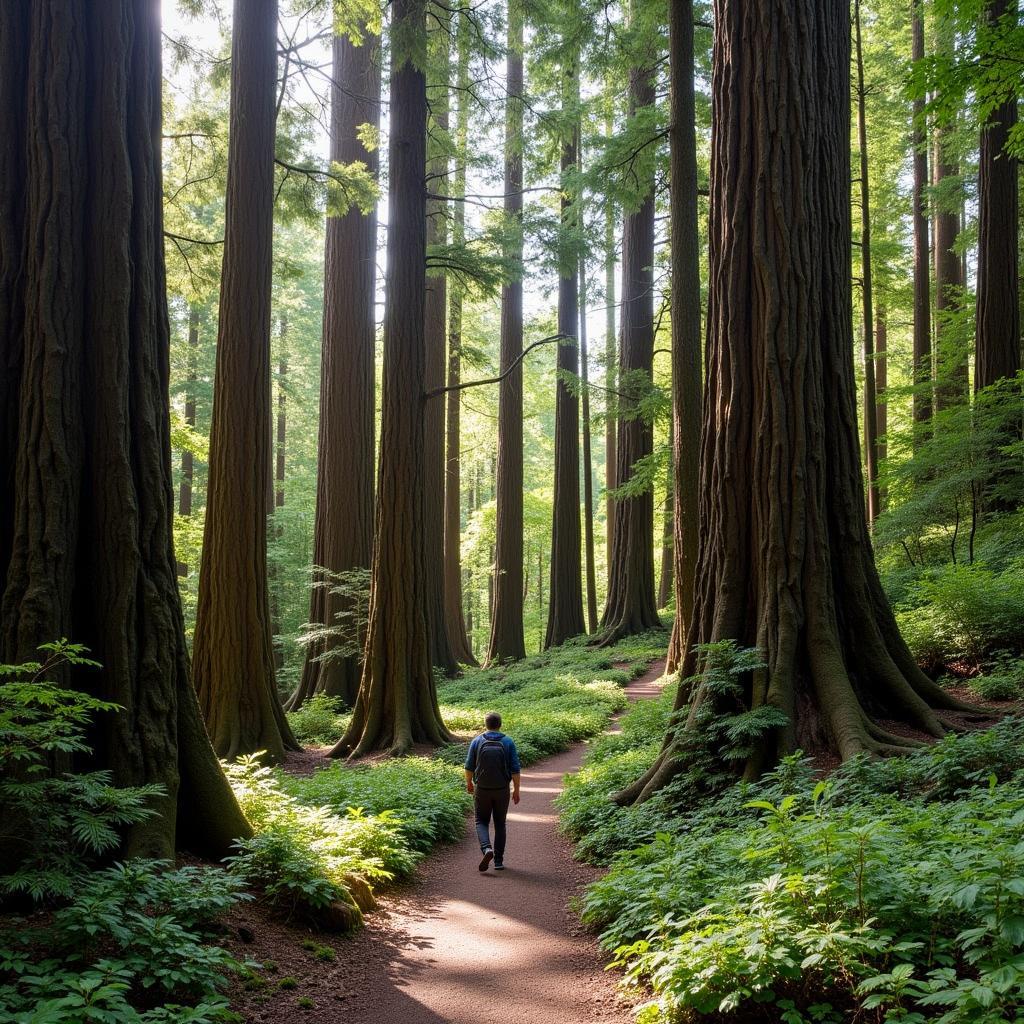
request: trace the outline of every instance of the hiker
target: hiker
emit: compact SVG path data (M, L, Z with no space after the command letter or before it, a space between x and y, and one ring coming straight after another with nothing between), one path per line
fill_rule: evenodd
M485 872L493 859L495 870L504 870L503 858L506 842L506 817L510 799L509 783L512 783L511 800L518 805L520 798L520 760L514 741L499 730L503 721L499 713L489 712L485 717L486 731L471 741L464 766L467 792L474 794L475 821L482 854L478 870ZM494 842L492 847L489 830L492 814L494 821Z

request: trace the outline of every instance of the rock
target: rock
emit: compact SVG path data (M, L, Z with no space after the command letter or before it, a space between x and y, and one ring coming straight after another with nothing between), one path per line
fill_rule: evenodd
M237 932L239 939L246 944L252 944L255 940L255 934L253 930L243 925L238 927Z
M321 930L329 932L347 932L357 929L362 923L362 914L358 906L353 902L347 902L343 900L336 900L331 903L321 907L311 908L308 915L312 923Z

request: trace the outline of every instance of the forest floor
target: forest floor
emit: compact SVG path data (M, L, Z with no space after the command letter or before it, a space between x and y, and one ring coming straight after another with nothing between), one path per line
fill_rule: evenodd
M421 866L411 883L386 893L362 930L351 938L328 937L262 917L251 907L238 911L236 923L251 940L237 951L272 968L259 974L267 983L232 995L232 1005L248 1024L342 1024L502 1024L505 1020L536 1024L632 1024L632 1010L617 991L617 977L605 971L606 958L569 905L601 871L573 860L572 844L560 833L554 801L561 791L563 775L578 769L587 748L581 743L524 770L521 802L510 808L505 872L478 871L480 855L471 816L461 842L440 849ZM631 701L658 695L665 662L657 661L625 690Z

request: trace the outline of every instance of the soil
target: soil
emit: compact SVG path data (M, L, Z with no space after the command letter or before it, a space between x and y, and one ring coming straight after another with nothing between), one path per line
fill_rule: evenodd
M618 991L617 977L605 971L607 958L569 906L600 871L573 860L571 843L559 832L554 800L562 789L563 775L578 769L587 747L581 744L524 770L521 803L510 808L505 872L479 872L480 852L470 818L461 842L441 849L426 861L411 884L382 896L378 910L366 917L366 926L351 939L326 936L272 919L251 905L236 911L230 923L237 938L230 943L239 955L271 966L256 975L255 987L232 993L232 1005L249 1024L494 1024L517 1020L529 1024L633 1024L631 1005ZM660 693L664 662L656 662L626 689L632 701ZM288 764L290 771L314 767L315 755L302 764Z

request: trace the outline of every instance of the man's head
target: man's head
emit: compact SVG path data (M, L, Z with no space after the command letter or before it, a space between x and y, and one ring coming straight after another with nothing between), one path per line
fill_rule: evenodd
M488 712L485 716L485 724L488 730L496 731L500 729L502 722L501 715L496 712Z

